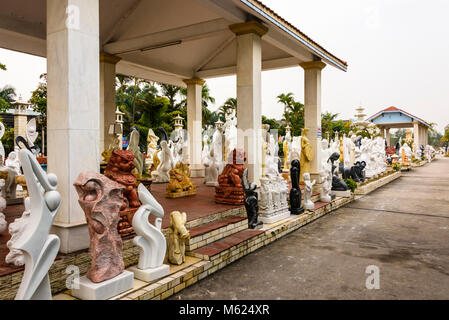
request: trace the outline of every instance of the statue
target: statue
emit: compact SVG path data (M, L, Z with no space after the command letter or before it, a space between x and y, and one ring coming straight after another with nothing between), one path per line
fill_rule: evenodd
M134 232L131 225L133 215L140 206L136 189L137 181L136 177L131 173L135 167L134 160L134 155L131 151L123 150L113 150L111 157L105 170L105 176L115 181L124 187L125 187L123 202L120 210L119 233L122 235L132 234Z
M305 173L303 174L304 178L305 189L304 196L304 209L309 210L314 210L315 206L314 204L311 200L313 189L313 187L316 183L315 179L312 183L310 180L310 175L309 173Z
M0 193L0 233L4 232L7 228L7 222L3 213L3 211L6 207L6 201ZM5 185L5 181L4 179L0 179L0 188L3 189Z
M0 167L3 167L5 160L5 152L4 147L1 141L5 133L5 127L3 123L1 121L0 124Z
M136 176L137 178L141 178L143 173L144 166L144 162L143 155L140 150L139 145L140 138L140 134L137 128L133 128L131 133L130 136L130 141L127 150L132 152L134 155L134 161L136 172Z
M302 196L300 187L299 183L300 175L300 165L299 161L295 159L295 160L292 161L291 166L290 172L291 176L292 187L290 191L290 210L291 214L298 215L304 212L304 208L301 208L301 202Z
M287 173L290 168L291 157L290 153L292 141L291 133L291 129L287 124L286 130L286 134L284 138L283 145L284 163L283 168Z
M242 184L245 195L244 203L247 214L248 220L248 229L255 229L263 224L263 222L258 222L258 195L256 191L257 187L256 183L249 183L248 178L248 169L245 169L242 178Z
M196 194L196 188L193 182L190 178L190 171L189 166L181 162L178 162L175 168L170 171L170 180L167 186L166 191L166 197L171 198L176 198L183 197Z
M290 160L294 160L295 159L300 160L301 154L301 137L295 136L292 141L291 145Z
M15 174L17 175L21 175L21 164L18 155L16 151L13 151L9 153L8 157L5 162L5 166L10 169L14 170Z
M332 175L327 172L322 171L320 174L321 181L325 181L324 182L320 191L320 201L326 203L330 203L332 200L331 194L332 180Z
M160 137L157 137L152 129L149 129L147 137L147 156L145 160L145 163L148 174L152 173L151 172L152 167L154 164L154 156L157 152L157 145L159 138Z
M170 222L168 238L168 261L173 264L178 265L182 265L185 261L185 243L190 237L189 233L185 226L187 219L185 212L174 211L170 215Z
M78 177L74 183L75 188L79 196L79 203L85 214L89 232L90 240L89 254L92 260L90 268L87 273L87 278L96 284L113 278L124 272L124 262L122 256L122 242L117 228L120 217L119 212L123 202L122 192L126 187L100 174L93 172L82 172Z
M311 144L308 138L307 137L309 130L308 128L304 128L302 132L301 147L300 168L300 172L304 174L305 173L310 173L310 163L313 159L313 149ZM300 177L300 184L304 184L303 174Z
M332 175L333 173L332 182L332 191L346 191L349 189L348 188L345 182L340 179L335 173L336 166L334 164L335 161L339 160L340 156L337 152L333 153L329 159L330 162L331 160L332 166Z
M139 198L143 205L138 209L133 218L132 224L137 236L132 240L140 249L139 261L137 267L132 267L130 271L134 272L136 278L148 282L156 280L169 274L170 270L168 265L163 264L167 248L167 245L165 237L161 230L162 223L162 219L164 215L164 211L162 207L145 187L142 183L138 188ZM154 225L149 222L149 217L151 214L156 217Z
M227 155L234 150L237 146L237 122L236 113L235 109L231 108L226 110L225 117L224 131L225 139L225 155Z
M26 138L30 147L33 147L36 140L38 136L36 118L33 118L27 123L26 128Z
M229 161L232 161L232 163L228 163L218 178L219 186L216 187L215 198L215 202L220 203L242 205L244 200L244 194L241 183L241 179L243 175L244 168L244 164L246 160L246 156L245 152L241 149L234 149L229 155Z
M25 267L24 275L15 299L18 300L51 300L52 298L48 271L52 264L59 250L60 240L56 235L48 234L61 202L61 195L56 191L57 179L56 175L49 173L45 173L39 164L35 156L28 150L22 149L19 154L20 159L27 183L30 197L25 200L25 209L29 212L20 219L21 228L21 232L15 235L9 242L8 247L21 251L24 257ZM10 230L14 231L15 227L15 223L10 224Z
M161 150L159 157L160 163L157 167L156 171L152 171L152 178L154 182L161 183L165 183L170 181L169 171L174 167L174 162L171 150L169 149L167 141L164 140L160 142Z

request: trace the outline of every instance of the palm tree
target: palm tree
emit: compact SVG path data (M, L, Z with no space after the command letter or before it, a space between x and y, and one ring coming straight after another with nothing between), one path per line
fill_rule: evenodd
M175 104L175 99L177 95L181 93L181 89L183 88L177 86L165 84L161 84L162 94L164 96L168 98L170 102L170 111L174 111L175 110L180 106Z
M237 110L237 99L235 98L228 98L221 107L217 110L219 114L220 115L222 116L226 114L229 109L232 109Z

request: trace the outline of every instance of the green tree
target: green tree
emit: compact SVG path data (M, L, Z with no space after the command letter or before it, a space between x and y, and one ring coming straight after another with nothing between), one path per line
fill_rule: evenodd
M0 70L6 71L7 70L6 65L5 65L0 62Z
M12 108L12 104L15 100L16 95L15 90L14 88L8 85L7 85L1 89L0 90L0 112L5 113L8 109Z
M406 129L398 129L396 132L391 135L391 140L392 146L396 146L396 145L399 141L400 140L405 140L406 136Z
M176 96L180 94L182 88L177 86L166 84L160 84L160 86L162 90L162 95L167 98L168 98L170 103L169 106L169 112L173 112L179 108L179 104L176 103Z
M221 120L223 121L225 120L224 116L229 109L232 109L237 110L237 99L235 98L228 98L224 103L217 111L219 115Z
M304 105L300 102L295 100L292 93L285 94L280 94L277 98L279 103L284 104L284 111L282 120L285 125L289 125L291 128L292 136L300 136L303 128L304 128Z
M202 122L203 126L209 125L213 125L216 120L217 122L217 115L209 109L209 104L215 103L215 98L210 95L210 90L206 83L202 87ZM186 109L187 105L187 88L180 88L179 94L181 95L182 99L179 104L179 108L183 114L181 114L186 120L187 113Z

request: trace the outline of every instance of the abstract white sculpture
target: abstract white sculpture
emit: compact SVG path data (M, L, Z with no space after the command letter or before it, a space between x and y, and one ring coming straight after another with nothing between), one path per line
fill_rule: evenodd
M24 253L25 263L25 269L23 278L17 294L15 300L43 300L52 298L48 271L52 264L58 252L60 244L59 238L55 235L50 235L49 232L54 219L61 202L61 197L58 191L56 191L57 181L56 175L50 173L46 174L37 161L35 156L28 150L22 149L20 152L20 158L30 196L26 202L30 214L21 218L25 223L21 234L15 239L11 245L13 249L20 250Z
M316 183L316 181L311 182L310 179L310 175L309 173L305 173L303 174L305 187L304 192L304 209L309 210L314 210L315 206L313 202L311 201L312 195L313 187Z
M26 128L26 138L30 147L33 147L36 140L38 136L36 118L33 118L27 123Z
M170 273L170 269L168 265L163 264L166 252L167 246L165 237L161 231L162 219L164 215L164 211L162 207L155 199L143 184L139 184L138 191L140 200L143 204L134 215L132 222L133 227L137 235L133 241L141 250L137 267L132 267L130 270L134 273L136 278L145 281L152 281L161 278ZM150 214L156 216L155 225L151 224L148 219Z
M157 170L152 172L152 176L153 182L160 183L165 183L170 181L169 171L174 167L174 162L171 150L169 149L167 141L163 140L160 144L161 148L159 155L160 162L157 168Z
M3 213L3 211L6 207L6 201L0 193L0 232L4 232L6 230L7 226L7 222ZM4 179L0 179L0 188L3 188L5 185L5 181Z

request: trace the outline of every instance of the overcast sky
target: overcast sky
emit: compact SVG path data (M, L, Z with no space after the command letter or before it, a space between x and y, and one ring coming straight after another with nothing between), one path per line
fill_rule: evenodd
M437 130L442 131L445 125L449 124L449 61L449 0L339 0L315 0L311 1L295 0L263 0L264 3L336 56L348 62L349 66L348 73L329 66L323 70L322 99L322 110L341 114L340 119L348 119L354 116L356 107L361 104L366 108L366 114L371 115L389 106L399 107L429 122L437 123ZM40 74L46 72L45 59L0 49L0 62L7 64L8 72L0 72L0 87L11 83L26 100L38 83ZM293 92L298 100L303 101L303 71L298 67L294 68L263 72L263 88L262 106L264 115L280 119L283 107L277 103L276 96L282 93ZM228 97L236 97L235 76L208 80L212 96L216 97L216 107L220 106Z

